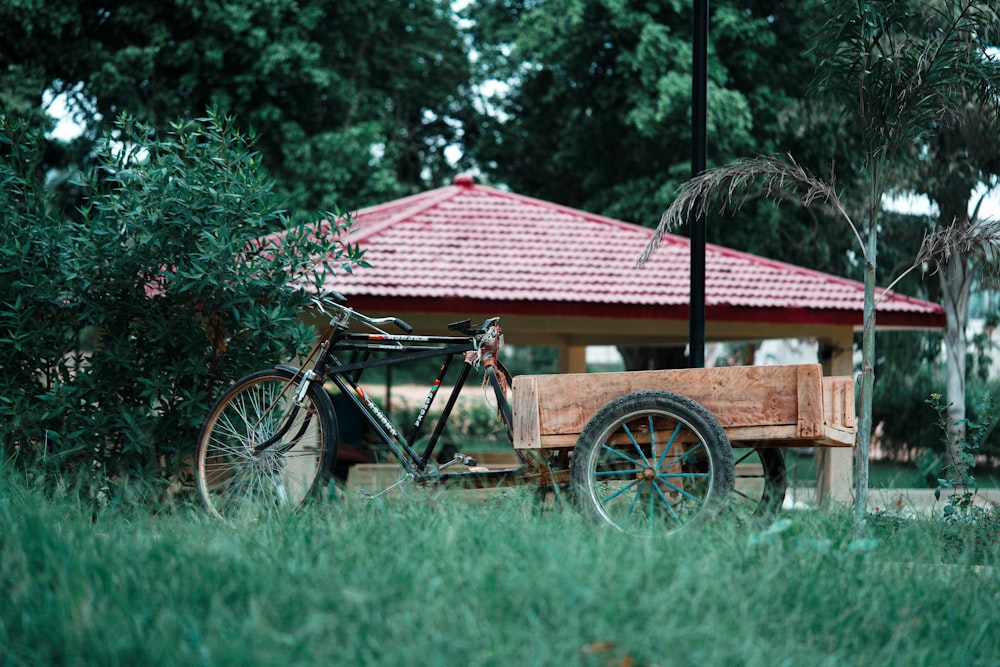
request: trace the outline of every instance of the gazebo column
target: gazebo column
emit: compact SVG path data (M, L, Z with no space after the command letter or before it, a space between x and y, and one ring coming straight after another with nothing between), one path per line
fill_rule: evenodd
M563 344L558 345L558 373L581 373L586 372L586 346Z
M854 459L854 448L840 447L823 447L817 449L817 500L823 507L833 502L848 504L852 502L853 489ZM819 343L819 354L824 376L853 376L853 330L846 326L841 334L826 338L820 338Z

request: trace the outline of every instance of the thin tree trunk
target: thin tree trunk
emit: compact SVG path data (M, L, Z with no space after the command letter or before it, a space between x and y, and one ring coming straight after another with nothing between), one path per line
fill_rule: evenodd
M942 299L946 314L945 350L946 358L946 414L951 430L947 440L946 460L953 482L961 481L962 473L957 467L960 463L960 448L965 436L966 400L966 351L967 347L966 328L968 321L968 301L970 286L967 254L955 252L943 260L939 266L939 278L942 291Z
M877 222L873 217L869 225L864 278L864 303L860 400L860 410L855 457L855 537L862 537L865 530L869 490L869 456L872 432L872 417L875 351L875 294L877 234Z

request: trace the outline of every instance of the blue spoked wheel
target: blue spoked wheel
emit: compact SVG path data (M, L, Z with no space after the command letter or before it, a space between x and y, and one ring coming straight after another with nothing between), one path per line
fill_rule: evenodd
M627 533L645 535L670 533L713 516L725 508L734 486L734 463L732 447L721 425L703 406L688 397L666 391L640 391L619 398L602 408L586 425L574 449L571 464L571 483L574 500L584 512Z

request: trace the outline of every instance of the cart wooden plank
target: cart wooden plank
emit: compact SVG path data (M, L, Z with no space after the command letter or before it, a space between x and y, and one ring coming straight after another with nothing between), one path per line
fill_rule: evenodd
M719 421L732 442L757 442L764 446L854 446L854 385L851 377L823 378L820 364L751 366L653 371L518 376L514 378L512 396L514 447L521 449L573 448L586 422L606 404L623 395L636 391L654 389L667 390L690 397L705 406Z

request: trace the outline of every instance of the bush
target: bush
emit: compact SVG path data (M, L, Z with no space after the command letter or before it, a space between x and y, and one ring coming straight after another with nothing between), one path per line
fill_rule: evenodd
M3 222L0 315L0 436L5 456L50 482L76 484L91 494L106 493L128 478L163 484L177 477L192 449L200 423L221 387L250 370L300 353L314 335L297 317L307 302L303 283L361 262L361 252L343 240L352 223L336 216L313 226L293 226L282 211L252 149L253 139L240 134L232 120L210 112L207 118L174 125L168 135L160 137L126 117L120 119L113 139L105 142L99 168L81 184L86 199L78 222L59 216L44 185L45 175L33 171L44 143L29 128L3 119L0 216ZM329 258L317 266L314 257Z

